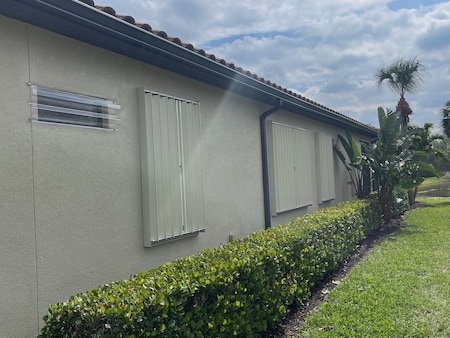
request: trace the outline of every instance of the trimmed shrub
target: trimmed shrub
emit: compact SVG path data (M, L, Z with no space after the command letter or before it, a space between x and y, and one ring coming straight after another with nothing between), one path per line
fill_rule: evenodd
M195 255L166 264L156 269L139 273L126 280L104 285L96 289L71 297L68 301L50 306L40 337L144 337L159 336L182 337L222 337L239 336L252 337L275 327L286 315L290 305L308 298L312 288L339 265L357 246L360 241L381 224L381 215L378 203L374 199L346 202L294 220L287 224L255 233L243 239L232 242L215 249L207 249Z

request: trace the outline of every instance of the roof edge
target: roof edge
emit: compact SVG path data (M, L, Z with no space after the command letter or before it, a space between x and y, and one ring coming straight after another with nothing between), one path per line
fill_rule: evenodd
M118 15L113 8L106 6L96 6L93 0L1 0L0 5L0 14L16 19L125 56L228 90L269 105L274 105L279 98L288 103L284 108L294 113L307 116L314 119L323 121L328 118L338 124L371 137L377 137L377 128L362 123L261 77L225 61L200 49L195 48L192 44L184 43L178 38L170 37L164 32L153 30L149 24L136 23L133 17L124 15Z

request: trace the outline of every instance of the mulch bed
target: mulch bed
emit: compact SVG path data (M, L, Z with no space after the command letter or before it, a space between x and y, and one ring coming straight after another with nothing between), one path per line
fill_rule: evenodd
M374 247L376 247L380 240L387 236L401 227L405 226L403 219L394 219L388 225L384 225L361 242L359 246L351 256L345 261L341 265L336 271L329 276L319 285L315 287L310 298L295 308L290 309L290 313L278 327L262 335L265 338L283 338L296 337L306 317L316 311L318 307L330 292L344 279L351 269L354 266L367 256Z

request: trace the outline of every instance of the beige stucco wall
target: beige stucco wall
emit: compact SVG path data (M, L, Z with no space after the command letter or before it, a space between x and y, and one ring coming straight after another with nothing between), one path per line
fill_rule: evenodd
M71 295L93 288L101 284L128 277L132 274L228 241L230 234L241 237L264 227L259 126L259 114L269 108L253 101L94 47L83 44L0 16L0 42L9 47L0 49L2 75L0 95L1 99L0 124L0 175L2 231L0 238L0 337L23 337L36 335L49 304L65 300ZM137 91L138 87L200 102L202 114L204 179L207 231L196 236L148 248L143 245ZM121 106L117 132L34 123L30 122L29 83L116 99ZM335 128L280 112L270 118L336 135ZM337 200L350 198L344 171L337 167L336 172L342 178L336 186ZM275 225L319 206L314 203L310 208L277 216L274 220Z
M28 58L27 33L26 26L13 21L7 20L0 16L0 39L2 47L0 51L0 67L1 71L0 90L0 225L1 232L0 239L0 337L27 337L36 332L37 324L35 237L32 168L32 148L29 121L29 91L26 84L29 78L28 65Z
M354 194L347 171L335 154L334 157L335 187L335 199L323 202L319 202L318 189L317 158L316 132L323 133L332 136L333 142L337 142L337 134L345 135L345 131L341 129L307 118L297 116L284 111L280 111L272 115L268 118L268 124L272 121L279 123L293 126L299 128L304 129L308 132L309 140L311 172L312 192L312 204L302 208L277 214L272 212L272 225L284 224L296 217L307 214L317 209L329 206L337 203L341 201L350 200L354 198ZM356 140L369 142L369 139L360 135L354 135Z

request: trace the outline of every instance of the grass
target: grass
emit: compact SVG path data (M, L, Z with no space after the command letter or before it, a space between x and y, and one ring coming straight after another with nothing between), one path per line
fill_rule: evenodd
M307 318L298 337L444 337L450 337L450 227L449 223L450 209L450 198L440 199L420 200L425 206L408 212L406 216L407 226L389 235L363 262L356 266L342 283L332 291L316 313Z
M447 181L449 180L442 177L439 178L435 177L429 177L431 178L426 178L423 183L419 186L419 189L421 189L436 185L445 182L449 182Z

